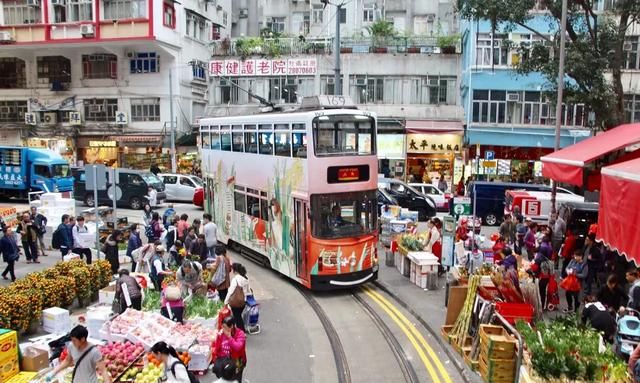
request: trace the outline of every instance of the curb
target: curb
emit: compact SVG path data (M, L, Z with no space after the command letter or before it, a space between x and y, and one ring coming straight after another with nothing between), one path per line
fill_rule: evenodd
M475 383L475 380L471 380L468 375L470 371L466 365L459 360L459 355L453 352L450 345L444 342L441 338L440 334L433 329L428 323L403 300L388 287L384 282L374 281L373 284L397 301L401 306L417 319L420 324L435 338L438 343L445 352L464 381L466 383Z

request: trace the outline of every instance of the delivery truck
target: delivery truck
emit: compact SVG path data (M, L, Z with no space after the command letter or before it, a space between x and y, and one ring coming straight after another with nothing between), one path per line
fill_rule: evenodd
M27 198L29 192L35 191L50 192L71 192L73 188L73 180L68 162L52 150L35 148L0 146L0 196L7 197Z
M547 225L551 210L551 192L516 190L507 190L505 197L505 214L513 214L513 211L516 206L520 207L521 214L539 224ZM557 205L568 202L579 203L584 203L584 197L575 194L557 193L556 198Z

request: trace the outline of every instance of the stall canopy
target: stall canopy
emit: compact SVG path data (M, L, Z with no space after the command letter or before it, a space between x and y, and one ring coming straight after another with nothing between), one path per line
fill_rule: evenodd
M597 159L607 154L635 144L640 142L640 124L625 124L555 152L541 158L543 165L542 173L544 177L550 178L558 182L568 183L578 186L583 186L583 171L586 166Z
M626 256L628 260L633 260L640 265L640 206L640 163L640 159L633 160L602 168L602 174L600 200L600 209L598 221L598 230L597 237L611 248Z

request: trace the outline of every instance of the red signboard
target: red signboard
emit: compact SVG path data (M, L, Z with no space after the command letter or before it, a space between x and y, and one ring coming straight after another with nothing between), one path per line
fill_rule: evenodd
M360 169L356 167L351 167L349 168L342 168L338 169L338 181L354 181L359 180L360 176Z

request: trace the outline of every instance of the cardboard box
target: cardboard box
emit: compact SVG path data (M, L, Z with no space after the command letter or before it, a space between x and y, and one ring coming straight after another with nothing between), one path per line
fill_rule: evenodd
M22 371L33 372L37 372L49 366L49 353L34 347L29 347L23 352L20 364L20 368Z
M99 291L99 303L104 304L112 304L112 303L115 298L115 294L116 290L115 285L110 285L100 290Z
M17 354L15 357L11 357L3 359L0 359L0 382L5 382L19 373L19 364Z
M14 330L0 329L0 360L12 358L18 358L18 343L17 334Z
M68 310L56 307L52 307L43 311L43 328L46 332L53 333L58 333L62 334L66 333L71 330L72 324Z
M36 372L19 372L18 374L11 378L7 381L4 383L28 383L32 381L35 378L37 374Z

